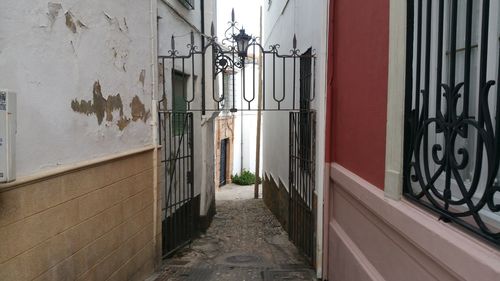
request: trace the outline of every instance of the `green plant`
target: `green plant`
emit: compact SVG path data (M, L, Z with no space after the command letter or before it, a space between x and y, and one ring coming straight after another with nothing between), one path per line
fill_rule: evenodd
M242 173L240 175L236 174L232 176L232 181L234 184L241 185L250 185L254 184L256 180L256 175L251 172L247 170L243 169Z

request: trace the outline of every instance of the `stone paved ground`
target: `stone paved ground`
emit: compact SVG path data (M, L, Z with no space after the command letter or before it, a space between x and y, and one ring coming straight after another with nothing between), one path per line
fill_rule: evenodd
M315 273L298 252L279 223L265 206L262 199L242 199L238 200L217 200L217 213L211 226L206 233L194 241L191 246L180 251L173 257L165 261L162 271L149 279L157 281L210 281L277 280L315 280Z

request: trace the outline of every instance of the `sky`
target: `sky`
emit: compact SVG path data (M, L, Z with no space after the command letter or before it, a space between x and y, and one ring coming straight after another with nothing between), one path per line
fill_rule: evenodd
M224 32L228 27L228 23L231 19L231 9L234 8L235 10L235 18L238 23L240 28L243 26L247 34L255 36L259 36L259 8L263 0L217 0L217 35L220 41L224 36Z

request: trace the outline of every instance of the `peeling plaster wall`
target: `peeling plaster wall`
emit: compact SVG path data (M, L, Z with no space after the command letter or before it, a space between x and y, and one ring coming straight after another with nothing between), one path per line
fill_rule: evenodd
M151 128L149 122L152 92L150 71L151 53L149 4L143 1L127 0L104 1L96 0L35 1L31 0L1 0L0 5L0 88L7 88L18 92L18 109L17 162L18 176L24 176L60 165L75 163L152 144Z

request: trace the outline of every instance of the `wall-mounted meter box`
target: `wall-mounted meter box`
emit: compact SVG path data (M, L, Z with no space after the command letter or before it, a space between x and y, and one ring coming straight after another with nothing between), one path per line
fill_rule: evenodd
M17 128L17 112L16 93L8 90L0 90L0 183L10 182L15 180L16 176L15 148Z

